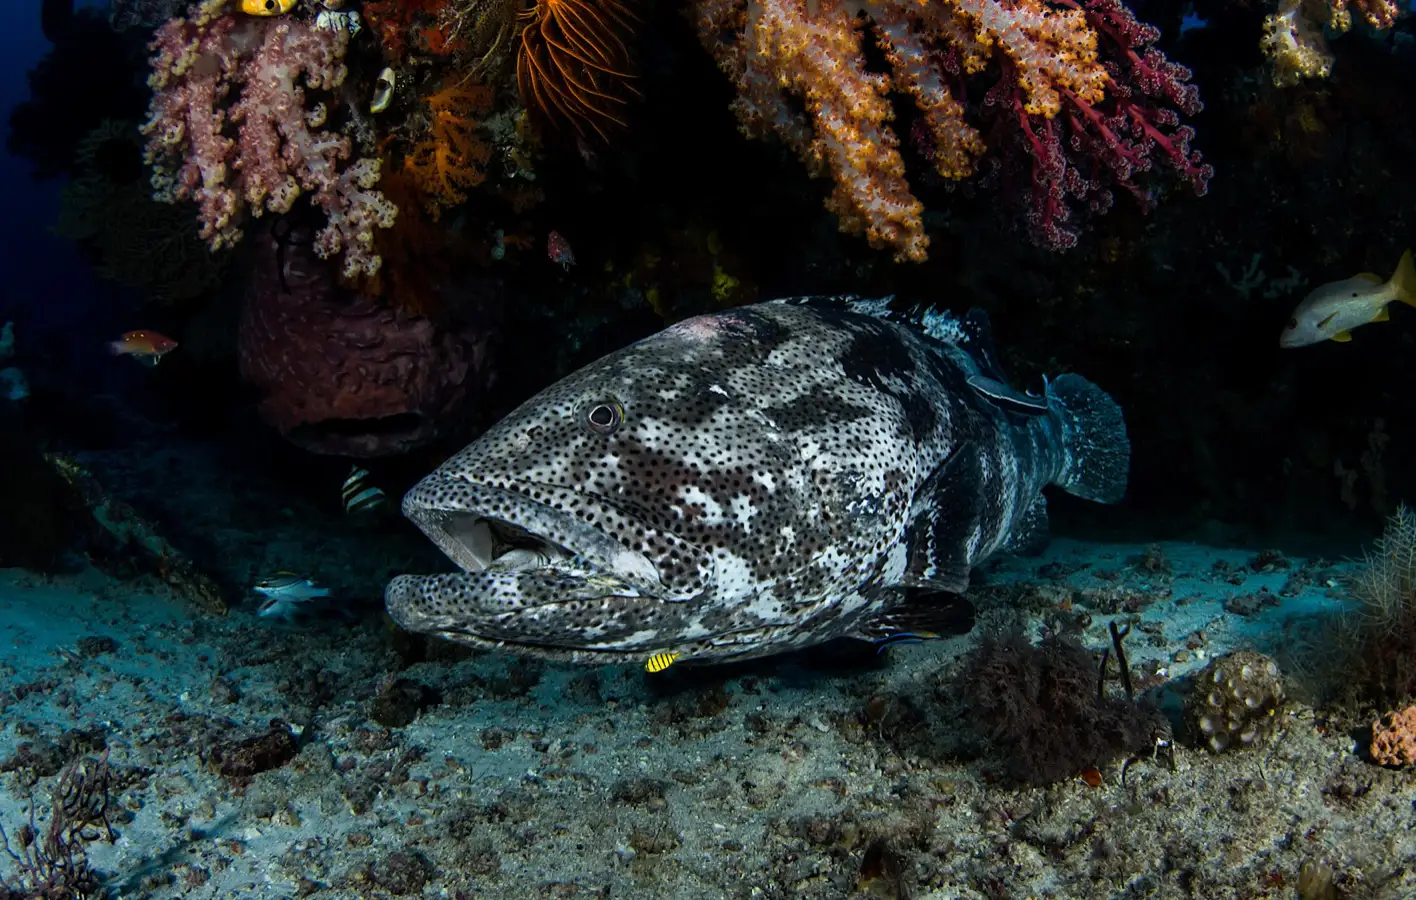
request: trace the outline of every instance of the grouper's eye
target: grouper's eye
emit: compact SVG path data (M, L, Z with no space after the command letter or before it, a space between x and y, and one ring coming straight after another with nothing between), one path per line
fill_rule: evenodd
M612 399L607 399L590 403L585 407L582 416L585 427L593 433L605 436L612 435L624 422L624 409L620 403Z

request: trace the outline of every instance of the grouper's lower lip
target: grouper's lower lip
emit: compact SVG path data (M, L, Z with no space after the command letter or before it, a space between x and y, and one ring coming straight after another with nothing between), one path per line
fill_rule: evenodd
M390 583L386 592L387 607L394 621L405 630L428 634L478 650L493 652L507 652L569 664L621 664L627 661L641 662L656 650L639 648L609 649L584 647L573 644L536 643L521 639L509 639L484 635L468 629L466 623L447 623L453 627L441 629L433 627L417 605L408 603L409 598L417 594L416 580L419 576L399 576ZM419 610L410 618L406 615L413 610Z
M629 661L640 662L652 654L646 651L614 651L532 644L523 642L487 639L474 634L463 632L436 632L435 636L479 650L494 652L511 652L521 655L561 663L580 665L618 665Z
M571 555L643 591L652 592L661 586L657 569L644 554L629 550L599 529L522 492L470 482L435 472L416 484L403 499L402 510L457 566L470 573L482 571L492 560L484 544L489 526L506 526L544 545L548 550ZM594 498L576 498L583 506L593 506ZM525 490L536 490L540 485L526 485Z
M489 649L510 647L527 654L583 661L620 659L657 648L657 637L673 615L662 602L640 595L632 586L609 575L578 571L573 561L562 565L470 573L395 576L384 592L387 611L399 627Z

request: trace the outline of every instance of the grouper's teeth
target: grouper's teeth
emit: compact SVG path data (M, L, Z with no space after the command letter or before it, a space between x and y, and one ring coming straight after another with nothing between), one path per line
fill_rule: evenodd
M534 549L512 549L496 557L488 569L494 571L548 566L556 559L563 558L564 554L548 549L544 550Z
M469 562L473 564L472 571L484 570L493 563L495 540L489 523L484 518L453 520L449 528L450 533L469 550L471 558Z

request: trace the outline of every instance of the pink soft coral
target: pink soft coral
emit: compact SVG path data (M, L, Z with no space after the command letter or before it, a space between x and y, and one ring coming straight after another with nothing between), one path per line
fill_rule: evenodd
M376 189L380 163L372 159L351 160L351 145L347 137L323 128L330 113L328 105L305 91L331 92L344 81L348 33L289 18L265 21L228 10L226 0L205 0L187 16L166 22L153 37L150 82L154 96L144 130L158 200L194 199L198 204L202 236L214 250L239 241L245 216L288 212L303 193L326 215L326 225L316 236L315 250L325 257L343 254L345 277L375 274L381 261L373 249L375 229L391 227L397 209Z

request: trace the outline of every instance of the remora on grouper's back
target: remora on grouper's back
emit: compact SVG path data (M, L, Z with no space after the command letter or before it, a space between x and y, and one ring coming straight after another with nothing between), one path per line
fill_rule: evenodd
M773 301L686 320L587 366L535 396L416 485L403 499L403 510L463 571L453 574L396 577L385 591L388 611L400 626L469 644L579 662L642 662L665 650L693 663L765 656L849 635L879 641L908 629L909 588L963 592L972 567L999 549L1018 549L1046 534L1043 486L1051 482L1085 499L1115 503L1124 493L1130 454L1120 407L1101 390L1076 374L1054 378L1040 395L1012 390L998 367L985 315L895 314L883 300L812 296Z

